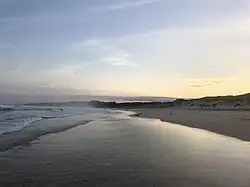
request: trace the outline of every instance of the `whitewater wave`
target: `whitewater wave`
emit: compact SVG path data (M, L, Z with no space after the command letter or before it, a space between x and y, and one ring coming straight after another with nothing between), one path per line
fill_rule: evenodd
M15 109L15 107L11 105L0 105L0 111L11 111Z
M53 133L57 133L60 132L76 127L80 125L84 125L92 121L91 120L75 119L70 119L68 120L61 120L59 124L48 121L49 122L42 125L32 126L31 126L20 131L17 131L9 134L5 136L0 136L0 143L1 141L0 148L0 152L9 150L17 146L20 146L28 143L40 137L41 136Z
M0 136L4 134L22 130L23 129L32 125L36 125L36 122L43 120L46 120L58 118L64 118L72 116L80 115L84 115L85 114L74 111L71 111L71 110L67 108L55 107L45 107L33 106L13 105L0 105Z
M79 114L66 114L50 116L34 116L16 117L11 117L0 120L0 136L4 134L7 134L12 132L19 131L34 124L35 123L42 120L46 120L58 118L64 118L72 116L75 116L84 115L83 113Z
M22 129L30 126L34 123L43 119L42 117L37 117L23 118L19 117L21 118L10 118L1 121L0 130L0 135L1 135L17 131L22 130ZM18 120L18 122L12 122L13 121L16 121L14 120ZM11 122L11 123L7 123L7 121L11 121Z
M5 112L12 111L16 110L14 111L51 111L55 112L60 111L66 111L70 109L67 108L56 108L50 107L52 108L48 107L50 108L40 107L29 106L17 105L0 105L0 111Z
M42 116L42 119L48 119L59 118L63 118L73 116L85 115L83 113L81 114L67 114L52 116Z

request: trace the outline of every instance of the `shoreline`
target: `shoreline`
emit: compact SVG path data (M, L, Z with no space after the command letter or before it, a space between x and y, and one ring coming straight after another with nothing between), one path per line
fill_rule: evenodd
M193 128L201 129L226 136L235 138L244 141L250 142L250 111L234 111L200 110L178 109L154 109L148 108L150 109L129 109L136 114L130 116L134 117L151 118L158 119L162 121L181 125Z
M185 186L193 186L236 187L247 187L249 183L250 145L243 142L220 137L214 134L196 131L188 128L181 128L176 125L168 125L158 121L128 118L124 120L124 116L118 113L114 119L110 114L105 119L97 120L93 120L90 125L81 125L66 131L59 133L46 135L32 142L30 146L26 146L4 152L0 152L0 186L16 187L17 186L70 186L75 187L86 186L121 187L134 186L153 187L151 186L164 187L173 184L174 187Z
M22 145L28 144L33 141L45 135L58 133L74 128L78 126L87 124L91 122L91 120L83 120L80 122L69 124L65 123L65 124L58 122L54 124L49 126L50 125L41 125L40 128L36 126L31 126L23 129L19 131L12 132L7 134L4 134L0 136L0 143L1 141L0 148L0 152L8 151L9 150ZM60 125L56 124L60 123Z

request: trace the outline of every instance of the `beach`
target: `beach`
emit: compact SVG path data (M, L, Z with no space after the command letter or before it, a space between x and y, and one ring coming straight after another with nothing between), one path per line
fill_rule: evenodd
M78 187L82 186L95 187L99 186L108 187L115 187L140 186L151 187L155 186L160 187L181 187L185 186L200 187L249 187L250 181L249 175L250 169L250 145L246 142L224 136L220 136L210 132L169 123L154 119L150 119L130 117L131 113L120 111L108 111L96 114L86 115L85 118L93 118L91 122L79 125L60 132L44 135L26 144L1 152L0 150L0 186L9 187L13 187L17 186L22 187L31 186L42 187L46 186L57 187Z
M202 129L210 131L216 133L236 138L242 140L246 141L250 141L250 111L238 110L213 110L191 109L187 109L169 108L165 109L159 108L148 108L143 109L131 109L138 114L135 116L150 118L156 118L167 122L184 125L185 126Z

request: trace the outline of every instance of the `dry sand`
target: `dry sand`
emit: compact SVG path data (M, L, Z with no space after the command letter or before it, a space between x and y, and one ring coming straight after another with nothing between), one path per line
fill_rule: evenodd
M216 133L237 138L246 141L250 141L250 111L215 111L209 110L175 109L133 109L133 111L137 113L139 117L156 118L169 122L183 125L196 128L203 129Z

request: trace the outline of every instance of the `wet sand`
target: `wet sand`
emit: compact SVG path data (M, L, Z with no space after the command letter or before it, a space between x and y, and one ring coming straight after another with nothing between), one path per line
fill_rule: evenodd
M244 142L219 136L211 133L178 125L161 122L159 120L136 118L120 117L110 119L93 121L85 125L70 129L59 133L43 136L38 140L33 141L29 146L20 147L0 153L0 186L9 187L13 187L17 186L22 187L30 186L41 187L49 186L54 187L78 187L82 186L95 187L99 186L108 187L117 187L138 186L151 187L155 186L160 187L181 187L185 186L200 187L249 187L250 181L249 173L250 171L250 146Z
M191 127L207 130L216 133L236 138L242 140L246 141L250 141L250 111L240 111L226 110L222 111L210 110L203 110L181 109L134 109L132 110L138 114L135 116L150 118L156 118L168 122L179 124L186 126Z
M0 152L8 150L21 145L28 144L32 141L44 135L61 132L78 126L80 125L84 125L90 122L90 120L83 120L72 122L70 123L64 120L50 120L47 124L41 122L34 126L27 127L19 131L14 132L10 133L6 133L0 136ZM73 121L73 119L70 120Z

